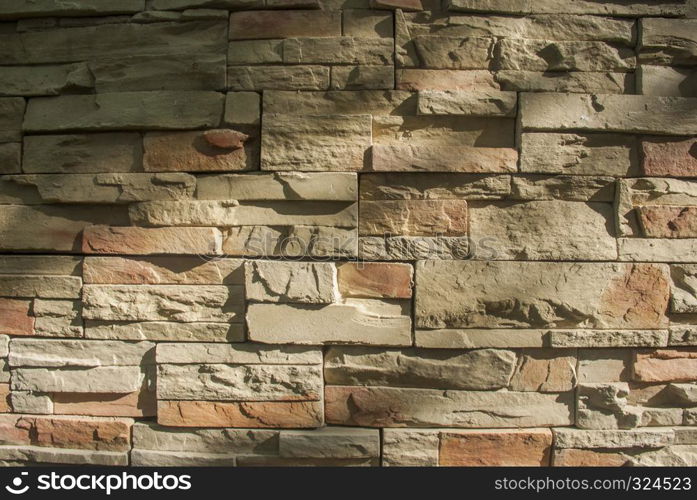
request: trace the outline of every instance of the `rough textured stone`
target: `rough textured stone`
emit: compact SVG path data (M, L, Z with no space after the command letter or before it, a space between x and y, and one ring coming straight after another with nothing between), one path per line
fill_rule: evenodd
M413 267L407 264L375 263L355 263L349 262L338 266L337 271L338 284L340 293L344 297L385 298L408 299L412 297L413 274Z
M619 260L626 261L655 262L679 262L683 261L692 262L697 262L697 239L664 239L618 238Z
M492 390L506 387L512 374L516 360L515 354L510 351L482 350L463 352L423 350L389 350L369 348L332 347L325 356L325 380L328 385L361 385L395 387L416 387L440 389L459 389Z
M141 170L142 145L140 135L133 133L100 133L98 134L70 135L46 135L28 136L24 137L23 160L22 166L25 173L88 173L131 172Z
M610 449L635 448L659 448L672 443L675 435L671 429L643 429L621 430L585 430L568 428L553 429L555 448L560 449Z
M410 236L393 236L385 235L378 237L361 237L358 242L359 247L358 252L359 258L366 260L410 260L433 259L463 259L469 256L469 245L470 241L468 237L448 237L444 236L432 237Z
M439 455L439 465L444 466L549 466L552 443L552 432L547 429L521 429L521 430L487 431L474 430L442 433L440 438Z
M176 54L223 53L226 35L226 23L213 21L199 21L182 23L160 22L148 24L130 23L121 23L81 26L3 35L0 57L4 64L53 64L67 62L77 62L102 57L106 54L112 57L132 56L141 54L166 56Z
M228 92L226 95L225 105L224 122L228 125L258 125L260 121L261 117L260 95L255 92Z
M659 66L641 65L637 71L637 92L644 95L667 96L697 97L697 71L689 68L675 68Z
M587 134L523 133L521 143L521 171L532 173L544 173L586 175L599 175L622 176L636 174L638 170L638 149L635 141L631 137L612 134Z
M20 175L4 177L3 181L8 189L33 189L37 194L36 203L92 203L117 204L137 201L185 199L192 197L195 187L195 178L186 174L178 173L152 174L127 173L123 174L109 174L104 173L94 175L88 174L66 175L62 174ZM26 203L35 201L20 194L18 198ZM0 193L0 202L5 197Z
M515 176L511 178L511 189L510 198L516 200L551 200L607 202L612 203L615 199L616 184L614 177L603 177L568 175L555 175L551 176L535 175L527 175L525 176Z
M309 91L314 90L325 90L329 88L330 82L330 71L328 67L315 65L292 66L286 67L267 65L269 66L229 66L227 76L229 89L236 91L287 90L297 89Z
M481 91L471 92L447 90L443 91L423 90L418 93L418 114L425 115L451 115L474 116L494 116L511 117L516 115L517 94L513 92L493 91Z
M322 388L321 368L315 366L202 364L182 365L158 364L157 393L159 399L226 401L291 401L320 400Z
M641 20L641 35L639 51L639 60L644 63L664 65L692 65L697 64L697 19L670 19L650 18Z
M546 345L545 340L548 330L512 329L444 329L440 330L415 330L415 345L419 347L456 349L471 348L505 348L528 347L541 347Z
M576 384L576 351L572 350L552 349L537 350L525 349L520 354L516 368L510 379L510 389L516 391L557 392L564 392L573 389Z
M30 315L31 301L6 298L0 298L0 332L9 335L33 335L35 319ZM0 351L0 356L7 356L7 352Z
M204 172L209 171L234 171L251 169L258 157L258 153L254 144L255 140L242 133L231 129L219 132L239 137L237 144L231 145L215 143L209 134L198 132L158 132L146 134L144 140L144 155L143 159L144 169L151 172L178 171Z
M92 339L171 341L182 342L243 342L245 338L243 325L238 323L212 323L206 322L186 323L164 322L103 322L90 320L86 322L85 337Z
M377 65L373 66L357 66L335 66L331 68L330 90L359 90L390 89L394 88L394 67Z
M591 348L610 347L659 347L668 345L668 330L553 330L549 332L549 339L551 347L587 347Z
M603 42L585 41L556 41L525 39L503 39L497 45L497 68L505 70L559 71L607 71L616 72L631 71L636 65L635 51L630 48L619 48Z
M264 113L288 115L367 115L416 115L417 96L410 92L387 90L364 90L355 91L304 92L300 93L287 91L273 91L265 92L263 105Z
M9 362L11 367L21 366L38 367L87 367L110 366L139 366L146 363L153 363L154 343L144 342L131 343L115 341L62 340L13 339Z
M199 257L171 257L167 256L146 258L104 257L95 256L85 258L83 266L83 278L85 283L96 284L212 284L244 284L243 262L239 259L230 259L224 258L212 260L206 260Z
M643 350L636 352L633 368L633 379L638 381L649 382L692 381L697 380L697 350L693 349L686 349L682 350L674 349L661 349L649 351Z
M262 140L261 169L266 170L297 170L314 171L318 170L353 171L364 169L364 154L370 143L372 124L371 117L366 115L346 115L303 117L275 114L267 114L262 124Z
M529 92L549 92L611 94L626 94L631 93L635 90L634 74L617 72L585 72L575 71L571 72L553 71L500 70L496 72L495 77L496 81L502 90L506 91Z
M216 201L185 201L143 202L130 205L129 212L132 222L144 226L245 226L267 224L275 226L300 225L342 227L357 227L357 204L341 202L325 202L309 201L302 204L303 211L297 210L296 205L283 202L249 203L240 203L236 200Z
M351 173L331 172L304 173L296 172L273 172L275 173L245 174L228 174L205 176L198 177L196 196L199 200L301 200L334 201L352 201L357 199L356 174Z
M249 304L247 312L247 321L250 339L257 342L279 344L300 344L319 345L324 344L403 345L411 345L411 321L403 304L373 300L347 299L344 303L325 305L255 304Z
M394 34L393 18L391 14L378 10L371 10L360 8L355 9L344 9L342 19L342 30L345 35L359 37L371 37L392 38Z
M523 0L487 0L483 2L479 0L448 0L448 9L452 11L479 12L484 11L511 14L562 14L567 16L571 14L587 14L610 15L625 17L660 16L676 17L684 14L686 10L684 3L679 1L669 2L660 1L656 2L608 2L593 0L543 0L539 1Z
M376 171L398 172L409 171L440 172L497 173L508 173L516 170L517 154L516 150L505 148L462 147L449 147L421 145L411 145L396 144L392 145L374 145L371 149L372 168Z
M473 200L500 199L510 197L512 178L506 175L453 173L432 173L421 172L417 173L365 173L360 176L360 200L429 199L462 199Z
M132 420L123 418L58 417L22 415L0 415L0 426L4 431L0 440L3 445L16 444L38 446L106 451L130 451Z
M167 426L188 427L210 427L291 428L308 428L321 426L323 422L323 408L321 403L313 401L289 402L243 402L237 403L198 401L159 401L157 409L158 424Z
M470 203L470 235L476 242L488 238L494 250L494 255L490 258L504 260L614 260L617 256L616 242L614 236L608 229L608 224L613 218L612 206L608 204L552 201L533 201L524 203ZM475 252L475 258L483 258Z
M643 174L648 176L693 177L697 174L697 139L675 139L671 140L667 138L645 138L641 141Z
M67 65L25 66L8 66L3 68L3 73L0 77L0 95L9 96L29 96L58 95L65 91L87 90L93 87L93 81L86 64L69 64Z
M668 326L665 314L669 296L667 272L664 266L649 264L624 264L602 263L592 264L489 262L432 261L416 263L416 328L446 328L450 327L489 328L503 327L610 328L658 328Z
M467 236L467 202L463 200L390 200L388 201L362 201L359 206L359 236L374 236L399 234L407 236L429 236L433 235L456 236Z
M21 169L21 143L5 143L0 145L0 174L11 174L20 173Z
M697 214L697 207L673 206L641 206L636 209L638 219L642 230L643 236L651 238L692 238L697 237L697 221L695 217Z
M87 254L117 254L134 255L177 254L221 255L222 236L219 230L212 228L150 228L97 226L87 226L83 232L82 251Z
M134 91L164 91L225 90L225 55L221 54L178 54L166 57L149 55L140 55L112 58L101 58L90 62L89 69L94 79L94 86L99 93Z
M405 69L398 69L396 73L396 89L416 91L425 90L454 90L469 91L473 90L486 89L498 90L499 88L491 72L484 70L473 70L469 71L449 70Z
M100 366L102 367L82 368L77 370L69 368L62 369L50 368L27 368L23 367L12 370L12 390L33 391L44 393L62 392L73 393L128 393L140 390L143 382L144 376L139 366Z
M68 298L79 298L82 282L79 277L65 276L45 276L23 275L0 275L0 295L12 297Z
M327 427L311 431L281 431L279 441L279 456L284 457L325 458L366 458L379 456L380 442L378 431L369 429L332 427Z
M330 304L336 300L336 271L333 263L315 263L260 261L250 261L245 264L245 291L247 300L262 302L280 302L322 304Z
M321 351L317 348L310 348L291 346L277 347L246 344L235 346L205 343L189 344L169 343L158 344L157 353L157 363L180 364L202 363L260 365L317 365L322 363Z
M204 321L215 322L239 322L244 309L242 286L194 285L151 285L145 286L123 285L86 285L83 290L84 319L116 321L178 321L185 322Z
M21 140L22 118L25 112L25 103L24 99L16 97L4 97L0 99L0 141L5 142L16 142Z
M341 13L336 11L298 10L296 11L263 11L233 12L230 18L229 34L231 40L244 39L284 38L305 37L329 37L341 35Z
M380 387L363 388L359 387L327 386L325 392L326 403L325 418L329 424L356 425L368 427L492 427L570 425L572 420L569 398L555 394L548 395L530 392L523 393L517 392L444 391L424 389L407 389Z
M520 95L520 120L524 130L567 130L572 129L596 131L608 131L657 134L689 135L697 133L697 113L697 99L691 98L623 95L579 95L569 94L532 93Z
M108 0L81 0L66 2L59 0L50 0L41 2L9 2L0 8L0 19L14 19L12 18L58 15L62 16L95 15L104 15L139 12L144 9L144 0L125 0L115 5Z
M630 391L627 383L602 383L600 384L580 384L577 389L577 401L576 426L583 429L631 429L639 426L642 418L642 409L628 405L627 397Z
M438 458L439 436L438 432L407 429L388 429L382 430L382 466L427 466L432 467L438 465Z
M324 258L331 257L355 258L358 253L358 243L357 228L339 228L323 226L268 226L258 225L256 226L242 226L230 228L226 233L223 245L223 252L227 255L232 255L256 257L278 257L295 258L320 257Z
M29 100L23 126L24 130L32 132L51 131L152 128L157 129L172 129L214 127L219 124L223 110L223 95L215 92L159 91L161 92L126 92L90 95L82 95L51 97L38 97Z

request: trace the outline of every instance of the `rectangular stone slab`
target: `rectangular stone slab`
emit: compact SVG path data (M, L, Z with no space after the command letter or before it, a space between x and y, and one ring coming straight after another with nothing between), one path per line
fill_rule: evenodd
M324 305L276 304L249 304L247 314L247 321L250 339L262 343L280 343L316 345L328 344L411 345L411 321L402 304L386 303L376 300L367 300L351 299L347 303Z
M55 97L39 97L30 99L24 119L23 129L30 132L86 130L181 129L218 126L222 117L224 100L224 95L216 92L200 91L161 91L157 92L125 92L91 95L67 95Z
M178 365L158 364L157 389L158 399L185 400L242 401L289 401L320 400L322 391L322 375L321 368L317 366L297 365L250 365L204 364Z
M669 296L669 283L667 266L657 264L570 263L429 261L416 263L416 328L498 328L502 327L547 328L661 329L667 326L666 310Z
M204 321L221 322L240 322L244 308L242 286L192 285L85 285L83 292L83 318L88 319L118 321L176 321L189 322Z
M564 426L573 424L572 394L544 394L532 392L514 392L448 391L424 389L408 389L381 387L361 387L327 386L325 393L327 422L331 424L356 425L367 427L482 427L486 428L542 426Z
M682 135L697 135L697 98L668 97L625 95L589 95L537 93L525 93L520 96L520 121L524 130L571 130L606 131Z

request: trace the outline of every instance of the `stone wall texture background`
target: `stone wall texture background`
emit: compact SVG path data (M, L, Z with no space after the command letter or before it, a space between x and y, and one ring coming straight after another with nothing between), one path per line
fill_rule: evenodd
M5 0L0 3L0 460L1 464L202 465L544 465L697 465L697 3L685 0Z

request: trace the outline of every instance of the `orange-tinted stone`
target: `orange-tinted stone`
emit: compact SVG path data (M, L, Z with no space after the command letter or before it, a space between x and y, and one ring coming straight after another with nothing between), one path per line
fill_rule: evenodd
M675 206L641 206L636 209L644 236L658 238L692 238L697 237L697 207L691 206L687 207Z
M499 430L476 430L448 433L442 433L440 438L439 459L439 464L443 466L548 466L550 462L550 456L552 441L552 432L548 429L503 429Z
M641 144L643 156L643 169L646 176L684 177L697 177L697 139L693 138L687 139L658 138L644 139Z
M689 349L667 349L645 350L637 351L635 355L635 361L633 366L634 374L634 380L645 382L697 381L697 349L693 348Z
M165 254L187 254L214 255L221 254L222 236L219 230L215 228L193 227L171 227L153 228L98 226L86 227L83 233L82 252L89 254L113 254L136 255Z
M407 299L412 297L412 283L413 269L411 265L399 263L383 263L349 262L338 267L338 283L341 294L345 297L390 298L400 298Z
M100 416L133 417L155 416L157 414L155 392L141 391L128 394L102 394L80 393L55 393L51 395L55 414Z
M31 301L5 298L0 298L0 334L13 335L34 335L34 325L35 319L30 316L31 305Z
M292 402L221 402L199 401L159 401L157 413L159 424L169 426L192 427L231 427L254 428L312 428L321 426L323 422L323 408L321 402L314 401Z
M627 462L627 457L620 453L607 451L602 451L587 449L563 449L555 451L553 459L553 466L590 467L613 467L624 466Z
M467 202L463 200L382 200L380 201L362 201L359 206L359 235L380 235L386 234L408 236L460 236L467 235L468 218L467 213Z
M10 384L0 384L0 413L8 413L12 411L11 407L10 398Z

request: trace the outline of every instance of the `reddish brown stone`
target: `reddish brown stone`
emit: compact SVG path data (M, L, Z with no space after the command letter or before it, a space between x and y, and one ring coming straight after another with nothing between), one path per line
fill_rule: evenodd
M682 177L697 177L697 139L693 138L687 139L649 138L642 140L643 165L644 175L651 176Z
M10 384L0 384L0 413L8 413L12 411L11 407L10 398Z
M253 428L312 428L321 426L323 422L323 407L321 402L315 401L289 402L239 402L181 401L159 401L157 413L159 424L168 426L189 427L230 427Z
M561 392L572 390L576 384L576 351L572 349L525 349L521 354L515 371L510 382L510 389L516 391Z
M249 139L249 135L230 129L218 129L204 132L203 136L208 143L213 146L224 149L238 149L243 147L245 142Z
M309 10L272 10L270 11L259 11L233 12L230 17L230 23L229 32L231 40L312 37L328 37L341 36L341 12L337 11Z
M652 329L663 328L668 325L668 319L666 315L670 294L670 283L667 266L659 264L638 263L628 266L626 272L613 279L605 289L601 298L602 308L600 312L604 316L616 319L619 324L624 323L636 329Z
M83 279L85 283L94 284L242 284L244 280L242 261L235 259L219 259L207 260L197 256L159 256L147 258L110 257L95 256L85 258L83 265Z
M633 367L634 371L633 379L638 381L647 382L667 382L690 381L697 381L697 349L693 348L689 349L667 349L643 350L635 352L635 358Z
M499 430L472 430L441 434L439 452L439 465L444 466L549 466L552 441L552 432L548 429L503 429Z
M338 267L338 283L341 294L345 297L390 298L398 298L407 299L412 297L412 283L413 269L411 265L398 263L383 263L349 262Z
M0 298L0 334L13 335L34 335L34 324L35 320L30 314L32 302L27 300L20 300L5 298Z
M113 254L136 255L167 254L183 254L216 255L221 254L222 235L217 228L190 227L144 228L134 227L90 226L84 229L83 235L82 252L88 254Z
M61 448L88 449L106 451L128 451L130 447L130 439L133 420L124 418L116 418L37 416L8 414L0 416L0 444L21 444Z
M692 238L697 237L697 207L663 206L641 206L636 209L644 236L658 238Z
M602 451L587 449L563 449L554 451L553 466L562 467L562 466L583 467L616 467L626 465L628 458L620 453L607 451Z
M370 235L435 236L460 236L467 235L467 202L463 200L385 200L381 201L362 201L359 206L359 235Z
M397 81L397 89L402 90L414 91L425 90L450 90L477 91L493 89L494 90L500 90L500 86L496 82L492 73L487 70L440 70L418 69L402 69L397 71L396 75Z
M140 391L127 394L102 394L80 393L55 393L51 395L53 402L54 414L74 415L129 417L144 417L157 415L155 392L145 391Z
M232 149L219 147L211 144L205 132L195 131L193 132L157 132L147 133L144 138L144 148L143 167L146 172L181 172L234 171L247 170L255 167L258 157L258 144L254 141L247 139L243 141L243 147ZM218 132L218 140L223 141ZM229 133L226 141L230 142Z

